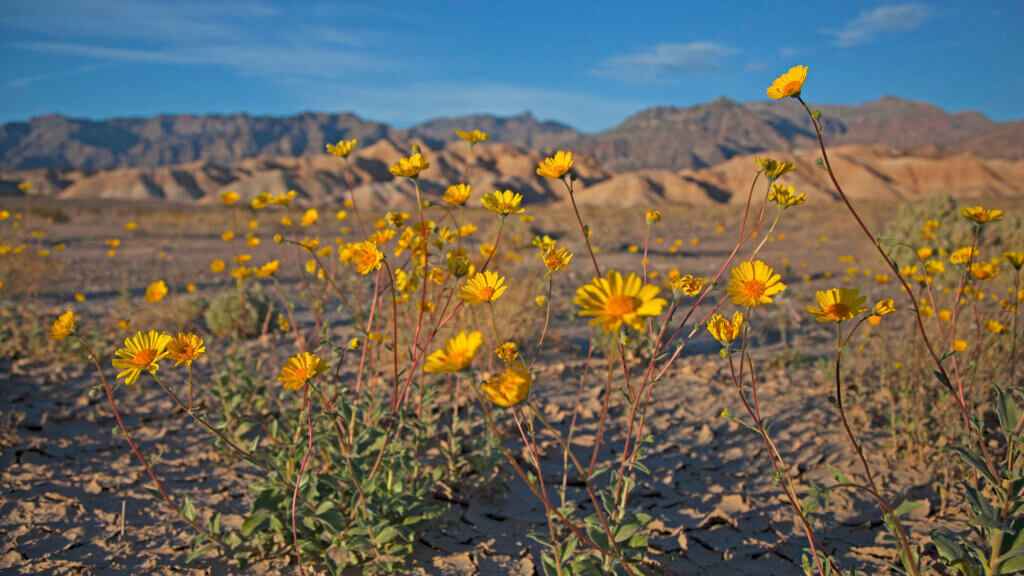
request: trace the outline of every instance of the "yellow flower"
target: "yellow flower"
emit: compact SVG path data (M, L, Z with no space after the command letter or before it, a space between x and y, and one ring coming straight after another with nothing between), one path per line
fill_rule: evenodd
M524 212L524 208L521 207L522 195L514 193L510 190L506 190L503 192L497 191L484 195L482 202L483 206L487 209L502 217L512 214L518 214Z
M857 289L835 288L829 290L816 292L817 307L807 305L807 311L813 313L819 322L841 322L849 320L863 313L867 308L863 306L866 297L860 295Z
M731 278L727 287L727 291L734 305L745 307L756 307L762 304L772 304L772 296L785 290L786 286L780 282L780 275L774 273L773 269L760 260L752 262L743 262L731 271Z
M303 215L300 221L300 226L309 226L317 222L318 218L318 213L316 209L308 209Z
M85 295L81 293L75 293L74 296L75 300L80 303L85 301L86 299Z
M466 330L461 330L458 335L448 340L444 349L433 352L427 359L424 366L424 371L428 373L456 373L465 370L474 359L483 341L482 332L474 331L467 334Z
M252 259L252 254L239 254L234 257L235 263L242 264L249 263Z
M446 203L455 206L460 206L465 204L469 199L471 192L471 186L466 184L460 183L449 187L445 192L443 198Z
M189 366L197 359L205 353L205 348L203 340L193 333L178 333L178 335L169 342L167 346L168 355L170 359L175 361L175 367L183 363Z
M947 309L943 309L938 312L938 318L945 322L949 322L952 317L951 311Z
M561 178L573 167L572 151L557 151L554 157L547 158L542 161L536 171L537 174L550 180Z
M139 225L135 222L129 222L125 224L125 229L129 231L133 231L137 229Z
M917 249L916 253L919 259L924 260L931 257L933 253L933 249L930 247L924 247Z
M282 383L285 389L296 390L300 390L306 383L310 379L320 374L329 369L328 365L314 355L308 352L303 352L288 359L282 368L278 377L278 381Z
M763 172L770 182L773 182L788 172L796 169L795 163L781 162L767 158L762 158L755 156L755 163L757 164L759 171Z
M895 307L893 299L884 299L877 302L872 309L872 314L876 316L882 316L887 315L895 311Z
M112 361L113 367L120 371L115 378L120 379L124 378L127 385L133 385L144 370L154 374L159 368L157 362L168 355L166 348L171 340L171 335L151 330L145 333L139 332L126 339L123 347L115 351L115 357Z
M881 317L873 315L868 317L867 321L869 325L874 326L878 326L881 322Z
M291 327L289 321L284 315L279 313L278 316L278 324L280 331L285 332L289 332Z
M548 276L554 272L566 269L574 255L564 247L550 246L541 256L548 271L544 276Z
M523 362L515 362L507 367L503 373L488 380L481 384L481 388L487 399L498 406L507 407L513 407L526 399L532 383L532 378Z
M661 216L660 212L656 210L648 209L645 213L645 217L648 224L652 225L661 221Z
M518 348L514 342L508 341L497 347L494 351L495 355L500 359L508 366L518 357Z
M401 228L402 226L409 217L409 213L399 212L390 212L385 215L386 222L395 228Z
M997 320L995 319L990 319L985 322L985 328L989 331L995 334L1004 334L1008 332L1008 328Z
M669 288L673 291L674 295L678 298L684 295L691 297L698 295L702 290L707 280L703 278L688 274L680 277L679 276L671 278L668 283Z
M985 209L979 205L972 207L960 207L961 216L978 224L982 224L1003 219L1003 211L998 209Z
M459 297L468 304L475 305L493 302L500 298L507 288L505 284L505 278L494 272L490 271L475 274L460 290Z
M971 275L978 280L987 280L992 278L999 274L1000 268L996 265L989 262L973 262L970 266L969 270Z
M258 210L266 208L270 199L270 193L262 193L251 200L251 205L253 209Z
M789 71L775 79L773 83L766 91L768 96L773 99L780 100L789 97L796 97L800 96L802 87L806 79L808 68L805 66L794 66Z
M213 273L220 273L224 271L226 267L226 265L224 261L220 259L216 259L210 263L210 268Z
M186 291L190 293L195 292L196 288L196 286L192 283L188 283L186 286Z
M353 350L356 350L360 348L362 344L362 341L357 337L353 337L349 342L349 348Z
M741 311L735 311L731 322L723 316L717 313L713 315L707 324L707 329L714 338L724 345L728 345L739 337L743 324L743 317Z
M930 259L925 262L925 273L931 276L942 274L945 270L945 265L941 260Z
M52 325L50 331L50 337L52 340L59 341L71 335L77 328L74 313L69 310L60 315Z
M431 166L420 153L416 153L408 158L402 158L395 162L390 171L395 177L418 178L420 173Z
M238 201L240 197L238 193L233 191L226 191L220 195L220 199L225 205L229 205L233 204Z
M231 272L231 276L235 278L240 286L243 280L249 278L253 276L253 269L245 266L241 266L239 267L235 267Z
M145 292L145 298L148 303L155 303L160 301L165 297L168 292L168 288L163 280L159 280L148 285Z
M1020 270L1024 262L1024 251L1006 251L1003 255L1006 260L1011 263L1011 264L1015 269Z
M347 158L357 145L357 139L347 141L340 140L335 144L327 143L326 148L327 152L341 158Z
M768 195L768 199L775 202L779 207L786 208L799 205L804 203L806 199L806 194L802 193L798 195L794 195L794 190L793 186L782 185L778 184L773 184L771 190Z
M471 132L467 132L460 130L456 130L457 136L463 140L469 142L470 144L474 144L485 141L491 137L490 135L479 130L475 129Z
M960 352L966 350L967 346L967 342L963 340L959 339L955 339L952 346L953 350Z
M229 230L222 233L221 237L224 242L229 242L233 240L235 236L234 232Z
M269 277L274 275L278 270L280 264L278 260L274 260L268 262L262 266L256 269L255 272L258 277Z
M949 255L949 260L952 264L959 265L963 265L967 264L976 258L978 254L978 252L976 248L968 246L969 247L962 247L955 250Z
M879 284L886 284L890 282L890 277L886 274L879 274L875 276L875 281Z
M383 253L377 248L377 244L370 240L357 243L352 254L351 260L355 265L356 269L360 274L365 275L371 271L378 270L382 267Z
M653 285L643 285L641 279L632 273L625 277L614 271L608 271L606 278L595 278L588 284L582 286L578 289L574 298L574 303L582 308L579 316L592 316L591 326L600 325L605 332L610 333L619 329L622 324L626 324L638 330L643 329L643 318L659 316L667 302L662 298L658 298L659 288Z

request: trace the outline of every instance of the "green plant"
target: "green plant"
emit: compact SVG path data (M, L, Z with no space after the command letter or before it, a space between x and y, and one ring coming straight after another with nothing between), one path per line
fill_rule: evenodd
M220 335L226 335L231 334L249 338L257 336L261 333L265 322L269 307L269 300L257 283L254 287L245 285L236 289L227 289L213 298L205 312L204 317L208 326L213 333Z

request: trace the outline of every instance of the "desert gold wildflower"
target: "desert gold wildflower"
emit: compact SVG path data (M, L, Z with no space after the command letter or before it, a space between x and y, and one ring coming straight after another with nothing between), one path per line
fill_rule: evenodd
M864 312L867 308L863 306L867 298L860 295L857 289L835 288L816 292L817 307L807 305L807 311L813 313L819 322L842 322L852 319Z
M231 242L234 238L235 237L235 233L234 232L229 230L222 233L221 238L224 242Z
M446 203L455 206L465 205L469 198L471 193L471 186L463 183L449 186L445 192L443 198Z
M737 339L741 332L743 324L743 316L740 311L736 311L733 315L732 321L717 313L713 315L707 324L707 329L714 338L724 345L728 345Z
M537 174L550 180L562 178L573 166L572 151L557 151L554 156L544 159L539 165L536 171Z
M456 373L465 370L471 363L475 357L483 341L482 333L478 331L468 332L461 330L457 335L447 341L444 349L437 350L428 356L424 365L424 371L428 373Z
M513 362L503 373L488 380L481 384L481 388L487 399L498 406L507 407L512 407L524 401L528 395L532 382L532 378L523 362Z
M727 292L731 297L731 302L735 305L745 307L755 307L773 302L772 297L787 288L780 280L782 276L775 274L773 269L760 260L752 262L744 262L731 270L731 278L727 287Z
M139 332L125 340L124 346L115 351L115 357L112 361L113 368L119 370L116 379L124 379L127 385L134 385L143 371L154 373L158 370L158 362L168 355L167 346L171 340L171 335L151 330L145 333Z
M1003 219L1003 211L998 209L986 209L980 206L972 207L961 207L960 212L961 216L966 219L974 222L978 224L983 224Z
M875 276L875 281L879 284L887 284L891 281L889 275L885 274L879 274Z
M274 275L278 271L280 263L278 260L273 260L268 262L255 270L256 276L261 277L269 277Z
M314 355L308 352L303 352L288 359L282 368L278 377L278 381L282 383L285 389L296 390L301 390L308 380L320 374L329 369L328 365Z
M997 320L995 319L990 319L985 322L985 328L990 332L994 334L1004 334L1008 332L1008 328Z
M77 328L76 322L73 311L69 310L60 315L51 327L49 336L52 340L59 341L71 335Z
M668 281L668 286L673 292L676 298L678 298L684 295L691 297L698 295L702 290L706 282L704 278L694 276L687 273L687 275L674 277Z
M213 273L220 273L224 271L226 267L226 265L224 261L220 259L216 259L210 263L210 268Z
M459 297L468 304L475 305L493 302L500 298L507 288L505 284L505 278L495 272L489 271L484 271L475 275L467 281L465 285L460 289Z
M357 337L353 337L349 342L349 348L353 350L357 350L361 347L362 343L361 339Z
M772 159L755 156L755 162L760 170L768 178L769 182L773 182L788 172L796 169L795 163L777 161Z
M873 307L872 314L876 316L882 316L887 315L895 311L895 304L892 298L879 300Z
M524 212L524 208L521 207L522 195L508 190L502 192L497 190L484 196L481 201L484 207L503 218L510 214L518 214Z
M431 166L422 155L418 152L407 158L402 158L395 162L390 169L391 174L397 177L402 177L414 179L418 177L420 173Z
M966 350L968 345L966 341L961 339L955 339L952 345L952 349L959 352Z
M457 136L463 140L469 142L471 145L488 140L492 136L489 134L476 129L475 129L471 132L467 132L460 130L456 130Z
M1004 257L1015 269L1020 270L1024 262L1024 251L1008 251L1003 254Z
M168 357L175 362L175 366L179 366L183 363L187 366L189 366L205 353L204 341L196 335L192 333L179 333L167 344Z
M942 261L934 259L930 259L925 262L924 268L926 275L933 276L941 274L945 271L945 265Z
M803 85L806 79L808 70L807 66L794 66L789 71L775 79L773 83L766 91L768 96L773 99L780 100L789 97L796 97L800 96Z
M409 214L404 212L390 212L385 215L385 219L388 224L395 228L401 228L406 221L409 217Z
M233 191L226 191L220 195L221 202L227 205L231 205L238 201L240 197L238 193Z
M469 259L463 254L452 251L446 255L446 266L449 272L454 276L458 278L462 278L468 274L471 266Z
M160 301L165 297L168 292L168 288L163 280L159 280L148 285L145 292L145 300L150 303L155 303Z
M806 193L795 195L793 186L777 184L773 184L771 190L768 195L768 200L774 201L780 208L786 208L803 204L806 199Z
M326 149L328 153L341 158L347 158L355 148L357 144L357 139L351 140L340 140L335 144L326 143Z
M309 226L317 222L318 218L318 213L316 209L308 209L303 215L300 221L300 226Z
M659 316L667 302L662 298L658 298L659 288L650 284L644 285L639 277L632 273L625 277L615 271L608 271L606 278L595 278L588 284L582 286L578 289L574 298L574 303L582 308L578 315L594 317L589 323L593 326L600 325L605 332L610 333L619 329L622 324L626 324L638 330L643 329L643 318Z
M645 218L649 226L661 221L661 215L659 211L651 209L645 210Z
M994 277L1000 273L1000 267L990 262L974 262L970 265L969 272L973 277L979 280L988 280Z
M255 210L260 210L266 208L270 199L270 193L262 193L252 199L251 203L251 207Z
M545 276L549 276L553 272L566 269L574 255L564 247L556 246L550 246L543 254L543 261L548 270Z
M508 366L518 357L518 349L516 344L512 341L508 341L497 347L494 351L495 355L500 359Z
M965 265L977 258L978 252L976 248L968 246L969 247L962 247L955 250L949 255L949 260L952 264L959 265Z

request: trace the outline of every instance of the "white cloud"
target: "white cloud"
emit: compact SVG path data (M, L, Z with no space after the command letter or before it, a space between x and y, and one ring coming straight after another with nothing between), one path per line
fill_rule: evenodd
M898 5L881 6L868 11L863 11L854 19L850 21L841 29L822 29L821 32L833 36L837 45L844 47L848 47L871 42L881 32L913 30L923 25L931 15L927 6L920 4L902 4Z
M646 51L634 54L613 57L603 60L591 73L595 75L607 77L626 82L658 82L672 76L690 76L710 73L721 68L723 60L738 51L715 42L692 42L690 43L665 43L659 44Z

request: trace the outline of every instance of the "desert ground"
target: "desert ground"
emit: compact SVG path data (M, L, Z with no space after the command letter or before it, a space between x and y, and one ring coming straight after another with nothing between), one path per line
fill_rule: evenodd
M189 527L144 491L150 482L121 438L111 432L115 423L104 395L89 395L99 379L78 350L42 339L36 349L15 354L0 344L0 574L130 575L135 574L293 574L296 570L288 555L266 559L242 569L216 551L187 563ZM0 290L0 338L12 338L12 324L35 320L37 333L70 307L107 347L97 352L110 379L112 347L137 328L205 330L202 319L187 314L186 299L207 296L234 285L232 278L210 272L209 261L238 253L220 238L226 228L244 231L244 221L257 218L261 258L281 258L280 286L289 294L307 291L296 247L274 244L275 218L234 208L171 203L0 197L0 209L25 213L50 243L65 243L67 248L36 260ZM648 427L654 439L632 503L654 517L647 530L654 573L742 575L797 574L806 541L771 477L761 437L719 416L724 408L739 411L739 401L717 343L702 329L654 391ZM897 286L874 282L884 265L838 201L817 195L786 214L760 256L777 267L789 288L759 320L772 327L753 342L762 406L774 421L773 435L800 489L830 479L825 463L855 475L859 466L830 403L830 333L804 312L815 291L839 285L859 288L872 299L901 297ZM417 541L404 573L439 575L542 575L537 544L524 535L545 529L544 509L507 464L499 464L492 483L473 474L433 492L445 511ZM531 396L555 428L568 430L590 334L585 319L570 318L572 291L592 275L579 230L566 204L526 205L533 222L511 221L496 267L509 276L512 297L531 302L546 286L530 239L546 233L577 251L570 269L555 281L550 341L537 365ZM155 466L170 492L191 497L203 519L216 507L226 525L238 524L246 508L247 484L258 477L251 465L226 458L155 384L143 378L140 385L116 389L127 426ZM925 534L940 523L958 531L962 496L941 494L945 479L936 464L953 457L939 451L923 453L895 440L875 399L881 386L868 375L851 379L851 418L870 451L873 469L896 500L925 502L904 519L930 559L936 555ZM712 277L734 246L742 213L733 206L659 206L663 220L653 228L648 268L663 279L671 269ZM889 574L894 555L873 501L844 492L814 518L819 535L828 550L865 574ZM638 273L647 230L642 208L583 207L583 219L592 227L601 265ZM232 349L259 359L262 373L271 380L279 363L295 352L295 343L272 323L264 335L245 340L208 336L208 356L195 365L198 402L210 402L203 390L219 370L218 359ZM588 457L603 399L603 353L596 350L592 373L583 384L581 411L572 445ZM849 359L851 367L891 361L877 341L906 328L907 319L887 321L855 338L876 356ZM601 461L616 462L627 415L622 401L612 404ZM559 445L544 435L540 460L548 483L558 484L563 464ZM322 313L331 320L330 334L345 342L355 334L349 316L332 302ZM881 232L899 206L891 203L863 203L867 225ZM536 307L536 318L522 319L515 332L525 351L544 317ZM164 278L171 295L152 306L141 299L147 283ZM509 419L498 418L507 445L524 462L529 461ZM1011 211L1023 208L1021 199L993 198L978 203ZM340 226L323 207L319 234L331 238ZM300 329L312 329L318 320L307 310L294 318ZM481 242L494 237L494 223L474 233ZM121 239L115 258L107 255L111 238ZM471 220L487 223L482 211ZM910 381L929 378L924 370ZM582 501L578 488L568 496ZM355 369L346 365L342 381Z

